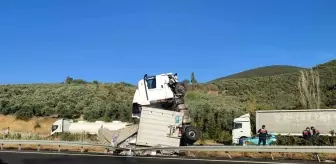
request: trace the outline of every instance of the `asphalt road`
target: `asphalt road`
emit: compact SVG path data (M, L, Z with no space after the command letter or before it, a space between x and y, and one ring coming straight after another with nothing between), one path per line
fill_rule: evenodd
M287 164L308 163L307 162L301 161L263 161L241 160L235 160L213 159L194 159L190 158L168 157L160 157L162 158L154 157L126 157L106 155L90 154L76 154L44 152L27 152L5 151L0 151L0 164L218 164L241 163L268 164L278 164L282 163Z

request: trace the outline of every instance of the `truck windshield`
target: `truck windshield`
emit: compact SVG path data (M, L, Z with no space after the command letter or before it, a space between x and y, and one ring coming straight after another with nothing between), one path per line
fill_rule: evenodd
M52 129L51 129L53 133L56 129L57 131L58 126L59 125L52 125Z
M147 79L147 85L148 89L155 89L156 87L156 77L151 77Z
M234 129L238 129L242 128L242 123L234 123Z

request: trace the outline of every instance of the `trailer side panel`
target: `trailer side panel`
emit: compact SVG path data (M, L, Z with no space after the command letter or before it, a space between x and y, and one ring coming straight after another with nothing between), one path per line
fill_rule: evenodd
M171 127L176 127L182 124L182 113L173 111L163 110L158 108L148 107L143 106L142 108L138 132L137 137L137 145L146 146L160 146L158 145L167 146L174 146L178 147L180 144L180 137L178 137L178 129L170 128ZM172 136L169 135L171 131Z
M324 109L318 110L312 109L314 110L279 110L257 111L256 114L256 130L258 130L262 125L266 125L266 129L267 129L269 133L279 133L283 135L302 135L302 131L307 127L313 126L320 131L321 135L329 135L331 130L336 129L336 109Z

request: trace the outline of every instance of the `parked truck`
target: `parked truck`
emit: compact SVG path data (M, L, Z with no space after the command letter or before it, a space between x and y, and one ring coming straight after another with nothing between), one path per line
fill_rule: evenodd
M255 120L255 126L256 131L262 127L262 125L265 125L268 133L275 136L278 135L302 136L302 132L308 127L313 126L318 129L321 135L330 135L330 131L336 128L336 109L311 109L307 110L268 110L256 111ZM235 118L233 122L234 126L232 132L232 144L238 144L242 137L243 138L252 139L251 119L249 114L245 114L237 118Z
M183 84L178 82L177 74L168 73L152 76L145 75L144 78L138 81L138 85L133 98L132 119L139 120L138 124L119 122L105 123L101 122L91 123L84 122L78 123L73 123L63 119L58 120L52 125L51 134L54 134L58 132L64 132L77 133L87 131L94 134L97 134L100 141L104 143L113 145L121 150L130 149L141 146L147 147L158 146L182 146L193 145L200 137L200 131L195 127L191 125L191 120L188 108L184 103L184 96L186 92L186 86Z
M117 121L108 122L100 121L92 122L82 121L74 122L73 120L69 119L57 119L53 124L51 128L51 133L49 134L53 135L56 133L62 133L66 132L71 133L87 133L95 135L98 135L98 132L100 128L105 128L111 130L117 130L125 128L126 126L131 124L132 123Z

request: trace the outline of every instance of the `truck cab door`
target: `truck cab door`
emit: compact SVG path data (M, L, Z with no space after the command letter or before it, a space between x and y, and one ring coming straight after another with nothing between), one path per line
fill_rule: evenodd
M56 121L52 124L51 129L51 135L56 134L54 133L59 133L63 132L63 130L64 126L63 128L64 119L60 119Z
M160 75L155 76L147 77L146 81L146 85L148 94L148 97L149 101L153 101L162 100L166 99L166 95L164 86L164 82L162 76Z
M238 122L234 122L232 133L232 140L234 144L238 144L239 142L239 138L242 137L242 123Z
M232 140L234 144L238 144L239 142L239 138L244 137L251 137L250 126L250 122L246 121L247 122L234 122L234 126L232 132L232 139L234 140Z

